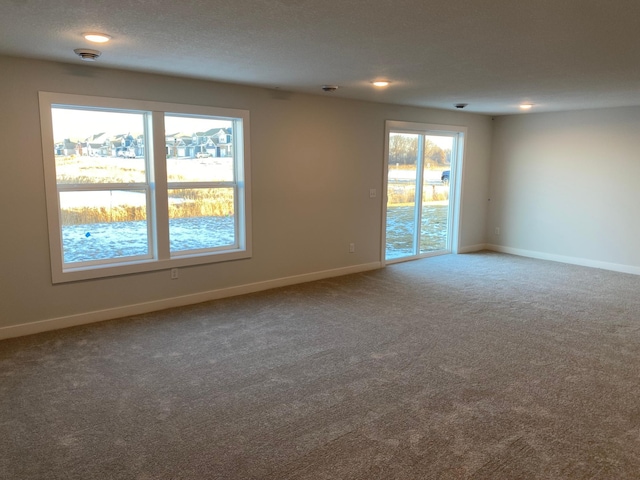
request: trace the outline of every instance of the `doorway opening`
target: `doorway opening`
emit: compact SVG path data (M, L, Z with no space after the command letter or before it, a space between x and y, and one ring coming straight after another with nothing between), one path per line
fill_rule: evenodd
M384 264L442 254L457 252L458 242L459 202L465 131L464 127L443 126L415 123L388 121L386 125L385 174L386 190L384 239L382 243Z

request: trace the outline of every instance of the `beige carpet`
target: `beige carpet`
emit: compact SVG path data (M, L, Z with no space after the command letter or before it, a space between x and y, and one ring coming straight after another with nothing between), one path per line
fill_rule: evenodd
M368 272L183 308L0 342L0 479L272 479L640 479L640 277L498 254L484 253L436 257Z

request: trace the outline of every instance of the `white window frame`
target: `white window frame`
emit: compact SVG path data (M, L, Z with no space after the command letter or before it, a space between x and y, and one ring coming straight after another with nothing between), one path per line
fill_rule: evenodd
M249 111L243 110L126 99L45 92L39 92L40 115L52 276L53 283L60 283L227 261L250 258L252 254L251 233L251 193ZM51 111L52 106L69 106L88 109L147 112L145 153L147 176L146 184L128 184L120 186L130 189L146 190L150 198L148 216L150 254L143 257L130 257L102 262L93 262L79 266L64 265L59 196L60 191L72 190L73 187L58 187L56 175L52 118ZM168 191L174 184L167 183L166 150L164 119L165 113L189 116L216 117L234 120L234 134L232 140L234 152L234 180L230 182L216 182L215 186L234 189L235 207L235 226L236 244L226 249L219 248L170 253L169 236ZM97 184L96 189L119 188L113 184ZM215 185L204 182L208 188ZM92 190L84 185L83 190Z

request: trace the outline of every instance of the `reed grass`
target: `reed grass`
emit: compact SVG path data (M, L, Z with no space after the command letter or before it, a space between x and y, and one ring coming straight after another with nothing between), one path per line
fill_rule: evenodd
M388 205L403 205L415 203L415 185L411 184L390 184L388 189L387 200ZM449 188L437 185L423 186L422 202L438 201L449 200Z
M233 189L229 188L222 189L195 189L173 190L169 192L169 219L208 217L226 217L234 215L235 207ZM73 225L120 222L143 221L147 219L146 206L118 205L113 206L68 208L61 210L61 220L63 225Z
M145 176L143 160L113 158L68 156L66 157L56 157L56 175L58 184L133 183L144 182ZM176 189L169 191L169 218L226 217L235 215L235 200L232 188L217 188L215 189ZM74 225L98 223L141 221L147 220L146 206L118 205L91 207L84 206L61 209L61 220L63 225ZM169 181L179 181L184 178L175 174Z
M226 217L234 215L235 205L233 189L229 188L222 188L218 189L196 189L174 190L169 191L170 202L169 203L169 218L188 218L208 216L219 217Z
M134 206L124 206L120 205L111 207L99 207L93 208L89 207L71 208L61 210L61 219L62 225L74 225L133 221L142 221L147 219L146 207Z

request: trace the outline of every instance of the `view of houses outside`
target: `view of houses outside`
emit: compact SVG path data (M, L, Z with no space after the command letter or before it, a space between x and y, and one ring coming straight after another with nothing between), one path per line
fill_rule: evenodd
M64 263L89 262L126 257L149 256L151 251L150 184L144 113L62 108L52 108L56 173L59 195ZM206 183L234 181L233 125L231 120L176 115L165 116L165 150L168 183L170 250L174 253L233 245L236 241L234 188L212 187Z

